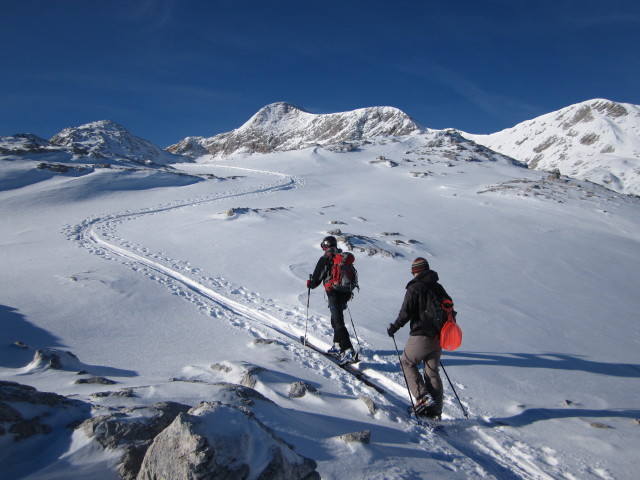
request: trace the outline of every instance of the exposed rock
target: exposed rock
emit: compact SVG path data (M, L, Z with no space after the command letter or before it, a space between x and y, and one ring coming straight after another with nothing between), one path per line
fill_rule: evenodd
M0 424L3 423L13 422L17 421L22 420L22 415L16 410L5 402L0 402Z
M245 371L241 380L240 385L248 387L252 389L254 388L257 382L257 375L265 370L264 368L252 365Z
M232 368L227 365L219 363L217 363L210 365L210 370L226 373L232 372Z
M137 407L129 409L124 409L120 412L96 417L86 420L79 426L89 437L93 438L105 448L123 448L123 454L120 460L119 471L121 477L128 480L136 478L146 451L154 438L172 422L178 414L186 412L192 407L174 402L164 402L145 407Z
M86 378L82 378L75 381L75 384L91 384L112 385L118 383L114 381L103 377L97 376L92 376L94 377Z
M214 385L220 389L217 393L217 398L225 403L226 403L238 406L249 407L254 405L256 400L269 403L274 403L257 391L250 387L224 382L219 382L214 384Z
M218 479L244 479L248 477L267 480L318 479L315 461L302 457L245 409L213 402L201 404L190 410L188 414L181 413L168 428L156 437L145 456L137 480L181 479L185 480Z
M291 398L300 398L306 395L307 392L314 393L319 393L317 389L311 385L302 381L298 381L291 384L289 389L288 396Z
M39 392L36 388L14 382L0 381L0 401L9 402L21 402L39 405L55 406L66 405L74 405L79 402L67 399L66 397L54 393L44 392Z
M376 405L371 398L364 396L359 398L367 405L367 406L369 410L372 415L375 415L377 411L377 407Z
M275 341L277 340L261 338L257 338L253 340L253 343L257 345L267 345L278 344L279 342Z
M614 428L610 426L600 422L593 422L589 424L591 427L601 429L609 429Z
M151 440L172 422L179 413L186 412L192 407L174 402L163 402L144 407L125 408L118 412L91 418L83 422L80 426L89 437L93 438L104 447L113 448L131 443L136 443Z
M371 437L371 432L368 430L364 430L364 431L349 433L339 436L339 438L347 443L360 443L369 444Z
M30 370L45 369L49 368L59 370L59 369L72 370L76 371L81 369L81 364L76 356L71 352L53 348L49 348L45 349L40 349L35 352L34 358L30 364L26 367Z
M336 240L340 243L345 244L348 251L365 253L369 256L381 255L385 257L395 258L398 254L398 253L386 250L376 246L376 240L366 236L344 233L340 235L336 235Z
M128 398L135 397L136 395L133 388L125 388L117 391L95 392L90 396L96 398L113 397Z
M9 429L9 433L15 434L14 441L20 441L38 434L49 434L52 429L49 425L41 423L39 415L29 420L23 420L15 422Z
M13 382L0 381L0 435L13 434L13 440L17 442L38 435L45 435L51 433L55 428L66 429L70 420L82 418L89 414L89 405L77 400L72 400L54 393L41 392L33 387ZM29 413L23 415L20 411ZM45 424L42 419L47 419Z

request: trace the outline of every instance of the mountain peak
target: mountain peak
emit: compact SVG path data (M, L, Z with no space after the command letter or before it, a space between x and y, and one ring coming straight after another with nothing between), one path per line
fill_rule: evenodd
M622 193L640 194L640 180L637 173L640 167L640 106L598 98L575 104L521 123L515 126L490 135L464 135L469 138L496 151L525 162L532 168L549 171L557 169L564 175L594 182Z
M195 156L202 154L202 148L210 154L224 156L236 153L265 153L269 152L302 149L314 146L322 146L367 140L379 137L401 136L423 132L422 128L405 113L395 107L369 107L346 112L326 114L313 114L293 104L285 102L277 102L263 107L242 126L232 131L208 138L189 138L167 149L172 152Z
M162 164L179 161L176 157L160 148L149 141L136 136L119 124L110 120L102 120L92 122L76 127L66 128L50 139L51 144L70 148L93 157L102 158L109 158L137 163L148 164L158 163Z

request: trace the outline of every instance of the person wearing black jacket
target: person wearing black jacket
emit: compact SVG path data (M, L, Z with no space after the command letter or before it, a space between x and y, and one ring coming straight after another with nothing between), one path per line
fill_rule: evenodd
M389 325L387 332L392 338L397 331L409 322L410 326L410 334L401 359L401 366L403 370L411 393L416 400L415 407L417 413L431 417L439 417L442 411L443 401L443 386L439 371L440 358L442 351L439 340L439 326L426 313L431 294L435 294L436 298L443 299L451 299L445 290L438 282L439 278L437 273L429 268L429 264L426 259L419 257L412 262L411 271L414 277L407 285L404 300L397 319ZM424 378L420 373L418 366L424 362L425 367ZM429 395L433 401L429 403Z
M328 305L331 315L331 324L334 331L333 340L334 344L328 351L329 354L340 358L341 363L354 363L357 359L345 324L344 315L344 311L347 307L347 303L351 298L352 294L349 292L340 292L329 290L326 292L328 301ZM307 282L307 287L313 289L327 281L330 278L334 254L343 252L337 246L337 239L331 235L323 239L321 246L325 253L318 261L311 278Z

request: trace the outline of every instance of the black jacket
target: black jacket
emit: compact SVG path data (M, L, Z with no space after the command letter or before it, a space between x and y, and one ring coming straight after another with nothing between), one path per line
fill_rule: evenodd
M318 286L322 284L327 280L331 270L333 263L333 257L335 253L341 253L341 249L335 249L335 251L326 251L324 255L319 259L312 275L310 284L310 288L314 289Z
M314 289L320 285L324 285L325 282L328 281L331 274L331 270L333 265L333 258L336 253L342 253L341 249L336 248L331 250L326 251L324 255L319 259L312 275L311 280L309 285L311 289ZM349 292L338 292L331 290L326 292L327 296L331 298L335 298L345 303L351 299L352 294Z
M404 300L398 316L394 323L397 328L401 328L408 322L410 322L410 335L414 336L419 335L425 335L432 338L436 338L439 334L439 329L434 324L432 320L427 318L424 314L429 298L429 292L432 291L438 298L445 299L443 298L452 299L438 282L439 278L437 273L431 270L427 270L422 272L407 284Z

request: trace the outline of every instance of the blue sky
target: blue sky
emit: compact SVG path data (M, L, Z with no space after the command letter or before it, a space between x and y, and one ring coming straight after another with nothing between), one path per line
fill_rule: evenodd
M395 106L424 126L438 129L452 127L472 133L492 133L560 108L596 97L640 105L640 3L636 0L461 0L454 1L310 0L283 1L129 0L92 1L63 0L0 0L0 136L31 132L47 139L64 128L107 118L121 124L134 133L165 148L187 136L210 136L237 128L266 104L286 100L314 113L332 113L373 106Z

